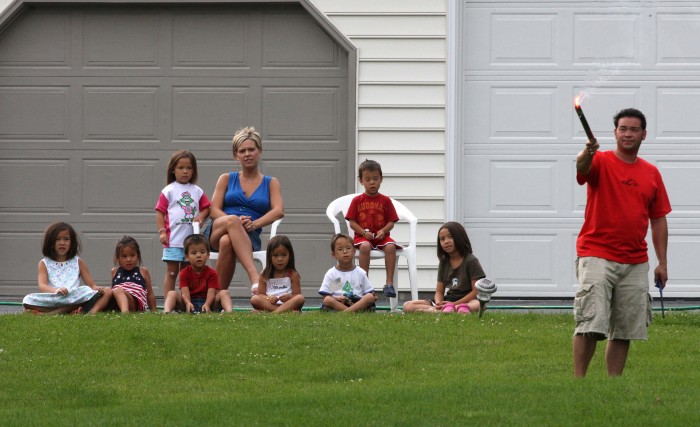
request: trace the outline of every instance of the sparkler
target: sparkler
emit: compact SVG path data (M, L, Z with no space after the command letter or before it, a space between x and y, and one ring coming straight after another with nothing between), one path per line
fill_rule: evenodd
M580 95L575 98L575 109L578 116L581 122L583 128L587 136L590 141L595 141L595 138L589 125L583 112L580 104L580 100L581 96Z

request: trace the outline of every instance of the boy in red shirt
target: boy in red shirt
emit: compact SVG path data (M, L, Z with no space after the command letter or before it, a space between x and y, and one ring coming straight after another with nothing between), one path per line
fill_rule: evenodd
M383 179L381 166L378 162L371 160L366 160L358 167L358 179L365 189L364 193L357 196L352 201L345 217L348 221L354 233L353 245L360 250L359 265L368 275L370 260L370 251L374 248L385 252L386 280L383 290L385 296L392 298L396 297L396 291L393 283L396 260L396 242L390 237L389 233L399 219L390 197L378 193Z
M210 313L218 301L224 311L233 311L230 296L227 290L220 291L217 271L207 265L210 252L206 238L199 234L192 234L185 239L183 244L186 259L190 264L179 272L179 285L181 293L174 291L168 292L164 305L164 312L169 313L175 309L189 313Z

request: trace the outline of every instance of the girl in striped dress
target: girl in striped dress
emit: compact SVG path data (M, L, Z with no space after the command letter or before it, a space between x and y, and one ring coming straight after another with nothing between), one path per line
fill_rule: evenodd
M112 290L114 299L121 313L134 312L141 312L149 310L153 313L157 310L155 296L152 289L150 274L146 267L141 267L142 260L139 245L133 237L124 236L117 243L115 251L115 263L119 266L112 269Z

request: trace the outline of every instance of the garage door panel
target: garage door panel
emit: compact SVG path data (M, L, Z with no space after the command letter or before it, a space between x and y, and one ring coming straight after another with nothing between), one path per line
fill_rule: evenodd
M602 60L609 62L632 64L640 64L643 60L639 44L642 15L637 12L629 12L619 13L578 12L573 15L574 24L573 36L574 40L573 59L574 63L587 63L598 62Z
M250 21L252 17L251 13L226 11L222 10L215 14L208 12L182 11L174 13L172 34L173 40L173 67L203 68L218 67L252 67L249 61L254 60L254 52L249 49L251 26Z
M696 42L700 37L700 15L697 10L674 13L670 12L658 13L656 20L658 28L658 38L656 60L657 64L670 65L677 66L685 64L700 64L700 46Z
M217 87L172 87L173 109L173 139L184 142L201 140L206 141L225 141L231 137L231 130L232 122L244 123L247 116L249 89L245 87Z
M53 140L69 140L69 97L70 88L66 86L44 86L18 83L16 86L8 81L9 85L0 87L0 140L30 139Z
M686 183L696 183L700 182L700 157L696 156L684 156L679 159L669 158L665 156L658 158L654 156L647 156L645 158L655 164L663 177L666 188L670 199L672 203L673 213L673 217L686 218L697 218L700 214L700 192L696 191L688 191L686 187Z
M470 59L468 67L472 69L483 69L492 66L510 66L514 64L543 65L551 65L558 61L556 43L559 17L548 10L516 8L509 9L500 7L471 7L467 5L468 9L464 16L463 37L465 44L464 51Z
M263 121L265 125L265 133L274 139L301 140L332 140L336 141L340 139L338 122L338 116L341 98L339 87L264 87L262 96L263 102Z
M673 286L669 286L664 289L664 293L667 297L686 294L691 291L695 290L697 286L697 274L698 252L697 248L700 247L700 231L697 229L685 229L681 228L676 230L669 236L668 259L668 267L669 275L673 281ZM650 246L651 244L650 236L647 236L647 241Z
M108 12L88 12L83 15L82 50L83 66L87 68L94 67L154 67L159 68L163 66L159 61L159 34L160 18L156 12L148 12L140 10L125 12L120 9L116 9Z
M496 279L503 297L529 295L527 296L565 295L576 290L573 261L573 257L562 263L561 254L575 250L575 243L578 229L562 225L534 224L524 222L519 226L503 226L499 224L467 223L466 226L475 254L479 259L488 276Z
M558 251L558 235L547 232L536 233L519 230L519 233L490 233L490 259L499 261L492 264L492 273L499 278L499 284L505 285L506 283L517 284L535 283L540 284L555 284L557 268L555 255Z
M490 199L489 208L492 213L499 212L506 212L524 214L535 211L539 214L544 213L554 213L558 208L555 185L556 180L556 162L543 160L504 161L492 160L490 166Z
M531 64L551 64L557 61L554 41L557 36L557 15L545 12L537 13L495 13L490 16L491 35L490 64L501 64L524 63Z
M308 213L316 215L320 212L324 212L328 204L335 198L341 183L342 177L339 172L339 160L288 160L266 161L266 169L271 171L280 180L285 198L285 211L287 215L302 214Z
M698 100L700 96L700 84L695 83L681 87L669 87L664 84L659 86L656 91L656 95L658 106L658 112L656 118L655 137L671 142L681 137L682 142L691 142L696 144L700 138L700 104Z
M536 156L514 155L510 156L498 155L466 155L463 160L464 167L469 173L469 185L465 187L462 210L468 216L474 218L506 218L573 217L577 215L574 211L577 201L569 196L574 190L575 181L570 158L563 156Z
M15 20L4 33L0 40L0 68L23 66L35 68L48 67L70 67L70 14L62 12L38 11L35 13L22 15Z
M262 68L269 68L283 67L288 68L305 68L309 67L334 68L340 68L340 53L339 48L336 44L319 26L314 23L309 15L304 13L272 13L262 16Z
M42 257L43 231L26 232L22 230L0 232L0 269L3 273L3 281L8 283L2 287L3 294L11 294L22 295L37 291L37 270L38 262Z
M125 87L104 86L100 87L84 87L83 92L83 140L142 140L155 142L159 140L157 118L158 120L158 87Z
M81 183L83 187L82 192L83 197L82 212L87 214L102 213L118 214L123 213L152 213L156 198L163 186L156 186L157 179L156 175L158 160L130 160L105 159L101 160L83 160Z
M68 158L61 159L44 152L44 158L20 159L22 158L12 159L5 158L0 161L0 180L3 184L3 202L0 206L0 212L7 214L18 214L11 216L34 215L38 214L43 215L61 213L66 214L70 213L70 199L69 195L72 189L70 181L70 162Z
M556 133L556 115L555 110L556 102L556 87L501 87L495 86L490 88L490 101L491 127L489 132L491 138L503 138L516 139L537 137L542 138L553 138Z

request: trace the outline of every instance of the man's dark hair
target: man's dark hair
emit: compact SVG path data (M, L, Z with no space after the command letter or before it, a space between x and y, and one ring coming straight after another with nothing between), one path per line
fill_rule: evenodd
M621 118L627 117L631 117L640 119L641 125L642 130L646 130L646 119L643 113L639 110L632 108L628 108L620 111L614 116L614 125L616 129L618 127L618 123Z

